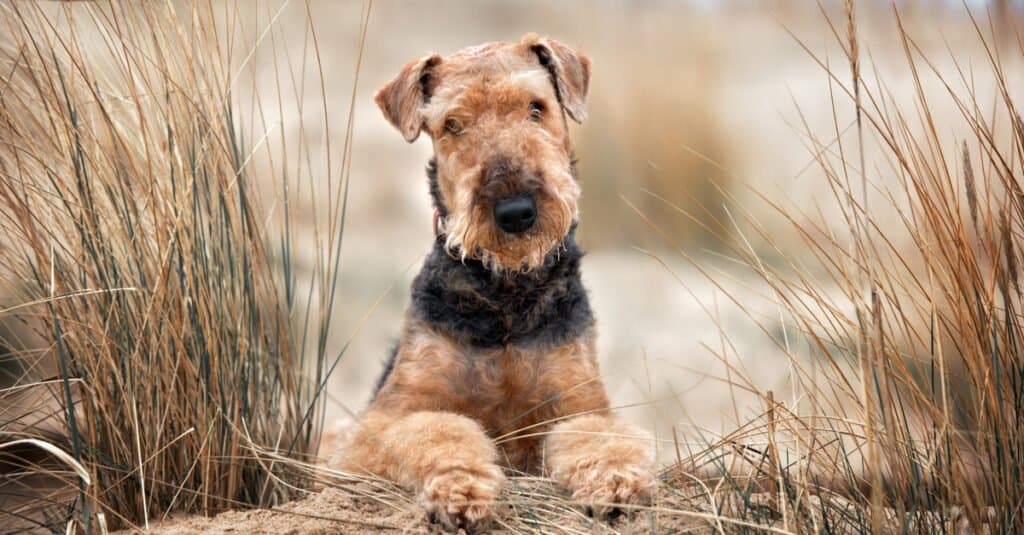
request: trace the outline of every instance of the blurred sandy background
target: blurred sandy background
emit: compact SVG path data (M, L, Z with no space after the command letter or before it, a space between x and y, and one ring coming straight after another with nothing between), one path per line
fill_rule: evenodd
M442 54L491 40L515 40L528 31L551 36L586 52L594 62L588 121L574 129L583 184L581 237L588 252L583 269L600 324L600 358L612 400L670 444L672 428L691 438L694 427L713 432L729 430L737 419L757 414L763 404L751 393L727 388L727 377L743 371L757 387L787 401L789 365L781 352L783 327L776 306L750 273L721 255L722 244L647 190L704 219L703 210L728 221L720 188L738 199L728 203L733 216L749 209L765 228L786 232L785 222L754 201L750 186L783 205L828 218L832 201L800 129L803 120L827 142L835 133L827 76L788 32L847 72L825 21L813 2L702 2L373 2L356 93L350 185L337 306L330 319L334 332L327 345L333 353L348 345L331 382L328 422L363 407L399 330L412 279L431 244L431 210L423 169L432 148L425 137L410 146L384 121L371 96L409 60L434 50ZM362 2L311 2L310 7L324 68L328 110L336 134L329 147L315 126L324 114L317 84L309 83L297 98L304 102L301 122L295 113L279 116L280 134L295 140L304 123L313 158L339 157L357 58ZM985 56L960 2L898 2L906 26L918 37L918 45L940 68L953 69L952 59L981 61ZM913 89L888 2L860 2L861 41L896 103L911 101ZM304 6L259 5L245 24L253 34L275 16L274 44L295 58L311 51L311 42L287 37L303 34ZM273 63L258 49L252 60L252 83L242 88L267 100L276 76ZM736 300L755 315L754 320L675 251L675 245L717 275ZM837 118L844 140L853 143L852 106L838 98ZM627 199L667 233L675 244L668 243L627 204ZM313 265L309 240L295 252L300 265ZM870 174L880 185L889 180L884 161ZM770 261L779 255L755 240L750 245ZM838 25L843 23L840 5L825 6ZM993 94L986 79L974 81L980 95ZM1004 64L1012 79L1020 79L1020 64ZM801 258L795 235L792 250L781 253ZM727 374L722 355L736 368ZM983 2L971 4L984 17ZM951 130L949 143L962 139ZM1011 5L1004 13L1020 16Z

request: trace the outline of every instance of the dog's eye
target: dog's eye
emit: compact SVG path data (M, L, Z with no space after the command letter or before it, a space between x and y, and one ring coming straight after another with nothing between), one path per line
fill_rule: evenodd
M450 134L456 136L460 135L462 133L463 127L461 123L456 119L450 118L445 121L444 126L445 131Z
M529 106L530 112L530 118L535 121L542 118L545 107L543 103L537 100L535 100L530 102Z

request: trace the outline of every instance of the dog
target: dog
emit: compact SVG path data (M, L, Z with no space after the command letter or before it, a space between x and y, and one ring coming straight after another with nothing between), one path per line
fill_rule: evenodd
M337 457L342 468L382 476L414 491L430 520L449 531L477 532L488 527L506 478L505 470L546 475L565 487L576 501L593 514L612 520L630 506L649 503L656 486L650 435L612 415L596 361L595 323L580 275L581 251L575 240L580 188L567 121L584 122L591 67L590 58L559 42L530 34L515 42L496 42L468 48L444 57L433 53L412 61L376 93L375 100L387 120L411 143L424 133L433 142L434 154L426 169L434 208L435 243L412 287L412 301L399 342L385 368L374 395Z

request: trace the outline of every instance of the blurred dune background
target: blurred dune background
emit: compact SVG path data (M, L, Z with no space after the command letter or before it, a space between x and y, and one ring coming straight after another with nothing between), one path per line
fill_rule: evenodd
M845 61L822 19L823 11L841 20L838 3L710 1L694 2L373 2L354 98L354 132L338 304L330 318L334 328L328 347L344 352L329 389L328 422L358 411L368 400L383 361L398 332L411 281L431 243L431 211L423 169L432 149L425 137L410 146L388 125L372 102L372 94L410 60L433 51L445 54L480 42L517 39L528 31L550 36L586 52L594 63L587 123L574 128L583 187L580 235L588 254L583 267L600 325L600 359L613 401L669 443L673 427L683 436L692 425L714 433L727 431L761 409L757 397L728 385L730 375L742 370L759 388L787 397L790 368L782 352L783 329L776 306L754 276L723 255L717 237L697 223L715 216L744 228L742 212L778 232L794 232L754 192L809 216L837 214L836 202L815 161L804 131L831 132L834 124L853 125L850 106L834 111L826 75L800 43L840 65ZM360 2L311 2L332 122L342 125L354 83L362 6ZM922 51L942 72L957 73L952 59L984 58L975 30L960 2L898 1L904 23ZM862 46L894 102L911 104L915 88L898 41L890 2L859 2ZM298 98L310 101L302 117L273 117L252 128L295 141L302 127L316 157L343 150L318 138L319 88L310 83ZM295 57L309 52L314 44L288 39L290 25L300 35L304 7L267 3L253 8L243 23L253 33L277 16L273 39ZM259 95L277 76L258 48L251 62L252 82L240 89ZM748 245L764 258L801 258L801 241L792 235L793 250L776 251L755 240ZM999 31L999 16L1020 16L1014 5L970 5L984 22L988 8ZM735 281L725 297L679 250L705 269ZM897 176L887 168L868 171L880 197ZM1021 80L1020 56L1009 54L1003 66L1009 79ZM991 101L995 89L987 77L975 87L981 102ZM311 265L313 249L296 246L300 264ZM952 131L942 134L953 147L965 133ZM938 104L931 111L938 117L956 112ZM941 89L934 81L923 80L927 88ZM846 138L856 134L850 128L838 132Z

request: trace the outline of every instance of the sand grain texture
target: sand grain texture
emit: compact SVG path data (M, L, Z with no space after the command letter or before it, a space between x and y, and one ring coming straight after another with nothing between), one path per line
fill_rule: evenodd
M282 534L303 535L344 533L363 534L395 531L405 533L428 533L426 525L414 511L380 503L370 498L354 498L345 492L335 489L328 489L321 492L274 509L239 510L227 511L214 517L194 516L180 516L152 526L148 533L167 535L181 535L197 533L214 534ZM143 533L143 530L127 530L120 533Z

